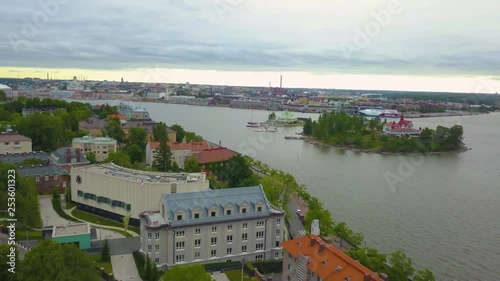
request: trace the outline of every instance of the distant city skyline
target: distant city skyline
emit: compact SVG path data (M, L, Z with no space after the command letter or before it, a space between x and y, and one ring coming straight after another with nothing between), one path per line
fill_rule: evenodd
M166 82L176 83L189 81L200 84L215 84L267 86L270 80L276 86L279 82L279 75L284 75L284 87L367 89L462 92L500 92L500 38L493 34L500 34L500 20L496 14L500 7L500 2L487 0L460 3L450 0L435 1L383 0L337 1L319 0L314 3L296 0L255 1L235 0L208 1L186 0L173 1L153 0L146 3L128 0L118 2L91 0L83 2L63 0L39 1L9 1L2 6L8 12L0 20L4 31L0 36L0 77L32 77L45 78L48 71L53 78L66 79L82 75L94 80L116 80ZM151 78L151 73L161 76Z

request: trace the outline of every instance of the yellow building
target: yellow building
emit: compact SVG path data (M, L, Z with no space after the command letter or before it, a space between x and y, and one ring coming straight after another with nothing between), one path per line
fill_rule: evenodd
M72 140L72 147L76 149L76 148L80 148L84 153L89 152L93 152L96 157L96 161L100 162L106 160L109 154L117 151L117 142L115 139L107 137L99 137L85 136L80 138L76 138Z
M0 154L13 153L27 153L32 152L32 140L25 136L15 133L0 133Z

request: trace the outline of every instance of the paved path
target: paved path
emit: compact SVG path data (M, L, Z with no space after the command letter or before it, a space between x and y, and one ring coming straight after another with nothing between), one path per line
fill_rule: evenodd
M230 281L228 277L227 277L225 273L221 273L219 270L219 272L215 272L211 274L212 278L213 278L217 281Z
M127 280L134 281L142 280L139 275L137 269L134 259L132 254L128 254L126 255L119 255L111 256L111 261L113 269L114 278L118 281L123 281Z
M294 198L294 195L291 195L290 201L288 204L288 212L290 215L289 223L290 227L289 226L289 231L292 237L295 238L307 235L306 231L302 222L299 218L296 212L299 208L301 210L304 215L307 211L307 207L301 202L298 199Z
M59 216L55 211L52 206L52 204L51 200L52 196L39 196L38 199L40 207L40 211L41 215L42 223L44 227L49 226L67 224L68 222L69 221Z

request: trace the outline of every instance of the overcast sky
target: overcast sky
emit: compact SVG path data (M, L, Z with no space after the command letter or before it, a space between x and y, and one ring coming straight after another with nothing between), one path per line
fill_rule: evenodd
M139 81L144 74L140 69L170 69L165 76L173 78L181 74L171 69L181 69L190 75L180 77L212 85L212 81L202 81L204 70L219 70L219 76L231 74L235 84L262 84L272 78L263 77L263 73L273 74L299 72L311 77L370 77L365 84L381 75L388 77L408 76L447 79L483 79L496 86L500 72L500 1L488 0L467 1L463 0L403 0L397 1L375 0L301 0L149 0L145 1L129 0L113 1L91 0L20 0L3 2L0 20L0 65L5 67L0 74L13 76L29 74L31 70L41 68L60 69L61 75L73 76L62 69L76 69L74 75L82 73L93 76L104 75L103 80L122 76ZM48 10L40 3L53 3ZM332 82L331 87L343 86ZM361 80L359 88L366 88Z

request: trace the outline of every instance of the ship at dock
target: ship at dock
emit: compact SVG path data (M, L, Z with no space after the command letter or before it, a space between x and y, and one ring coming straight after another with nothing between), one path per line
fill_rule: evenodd
M399 112L397 110L377 109L367 109L359 111L359 112L361 116L370 117L389 118L399 118L400 116Z

